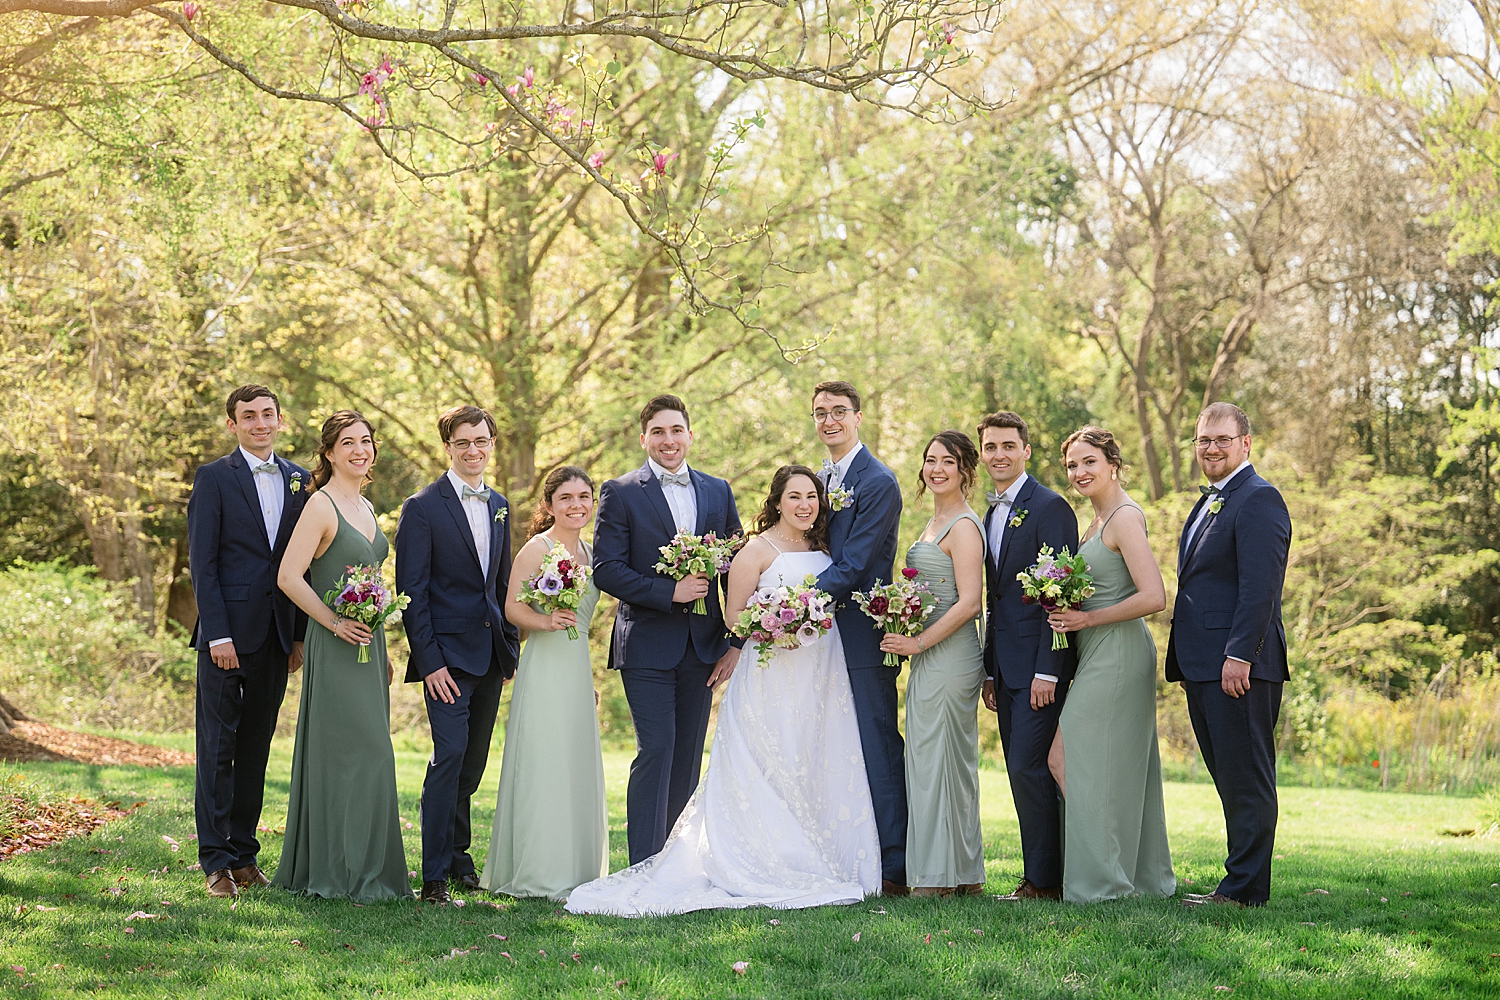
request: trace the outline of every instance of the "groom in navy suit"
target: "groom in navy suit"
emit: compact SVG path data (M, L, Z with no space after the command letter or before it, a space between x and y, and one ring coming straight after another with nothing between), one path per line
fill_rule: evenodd
M1289 678L1286 635L1281 618L1281 597L1291 537L1291 518L1282 496L1250 465L1251 429L1247 415L1235 405L1220 401L1205 408L1197 420L1195 447L1199 463L1209 483L1190 515L1180 540L1177 596L1165 664L1166 680L1183 683L1193 730L1223 805L1228 843L1225 878L1211 894L1189 894L1184 905L1260 906L1268 902L1277 811L1274 737L1284 684Z
M742 530L729 482L687 467L687 459L693 440L686 403L675 395L657 395L640 411L641 444L648 456L645 466L602 485L595 530L595 583L620 601L609 649L609 669L619 669L636 734L637 754L632 762L627 793L627 840L631 865L657 854L698 784L713 689L728 679L740 651L730 648L716 581L698 574L676 581L655 571L663 547L681 530L699 536L713 531L721 540ZM707 615L689 613L697 598L706 598Z
M402 616L411 651L406 682L422 681L434 746L424 780L421 802L423 900L441 904L449 902L448 880L465 889L479 889L478 875L468 851L471 841L470 800L483 778L504 681L514 675L519 653L519 631L502 613L512 563L507 499L483 482L494 445L496 425L490 413L474 405L450 408L438 420L439 433L451 466L443 476L408 499L402 507L396 539L396 586L412 599Z
M814 386L812 403L815 431L830 453L820 476L831 493L829 531L832 563L818 578L818 588L830 594L840 607L835 615L844 652L882 855L883 895L907 895L906 852L907 805L903 742L898 726L896 678L901 668L884 666L880 643L885 633L851 600L851 594L892 579L902 504L901 490L894 474L862 445L857 432L862 420L860 394L846 381L827 381Z
M1026 474L1026 464L1031 455L1027 424L1017 413L1004 411L984 417L978 426L982 460L994 483L985 522L987 545L987 633L984 651L987 676L981 693L986 706L996 712L1023 845L1023 878L1014 892L1002 900L1061 899L1063 868L1059 790L1046 762L1066 694L1076 669L1076 653L1072 646L1054 651L1046 612L1039 604L1023 604L1018 574L1035 562L1041 545L1078 552L1077 517L1067 501Z
M194 803L200 862L210 896L233 897L242 887L269 884L257 864L259 843L255 835L262 806L267 759L289 673L301 668L306 619L276 584L279 565L306 498L307 470L275 454L274 445L283 424L277 396L263 385L245 385L234 390L226 400L227 426L240 444L231 454L197 468L187 511L190 572L198 613L191 643L199 651L195 697L197 769Z

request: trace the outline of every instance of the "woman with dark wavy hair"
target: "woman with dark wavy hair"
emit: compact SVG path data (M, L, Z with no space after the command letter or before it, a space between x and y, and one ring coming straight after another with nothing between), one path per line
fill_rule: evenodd
M913 896L981 895L985 884L982 832L979 815L977 707L985 673L976 621L982 607L985 539L983 522L968 504L979 466L979 453L971 438L959 430L946 430L933 436L924 450L917 494L932 493L935 511L918 539L907 549L906 564L938 599L923 631L914 637L887 633L881 649L911 658L907 689L905 765L908 797L907 874Z
M830 631L793 649L769 649L764 658L748 643L727 681L707 771L661 852L634 866L574 890L566 906L570 912L637 916L753 906L789 909L858 902L881 888L881 855L846 664L831 604L814 612L826 614ZM735 556L729 575L725 620L733 622L757 591L800 584L828 567L826 492L812 469L791 464L778 469L756 522L756 533Z
M273 884L301 894L360 902L411 897L400 827L393 752L389 730L389 668L384 632L336 614L321 596L334 590L351 566L382 566L390 548L370 503L362 494L379 451L372 426L358 411L341 410L329 417L322 427L317 465L312 475L313 494L306 503L279 570L278 584L308 617L303 682L292 765L285 839ZM361 645L370 647L368 661L359 663L358 652Z

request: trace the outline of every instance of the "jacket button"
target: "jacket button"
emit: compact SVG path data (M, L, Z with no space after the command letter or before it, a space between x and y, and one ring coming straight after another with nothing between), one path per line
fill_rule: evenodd
M491 623L487 620L484 624L484 627L488 628L491 627Z

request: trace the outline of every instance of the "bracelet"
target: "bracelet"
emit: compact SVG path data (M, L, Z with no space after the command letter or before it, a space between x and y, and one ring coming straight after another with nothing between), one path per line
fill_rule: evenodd
M920 635L917 638L917 643L919 652L924 651L922 643L922 639Z

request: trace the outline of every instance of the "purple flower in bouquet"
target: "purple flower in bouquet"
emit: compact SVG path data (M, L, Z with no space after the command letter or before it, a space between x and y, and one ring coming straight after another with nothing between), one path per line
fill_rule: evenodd
M925 622L935 606L936 600L927 584L918 582L919 571L909 567L902 570L900 578L888 584L878 584L867 593L853 593L852 598L883 632L911 637L919 634L925 627ZM887 666L900 666L901 657L888 651L882 662Z
M560 593L563 587L563 579L557 574L544 572L539 576L536 586L537 591L548 596L555 596Z

